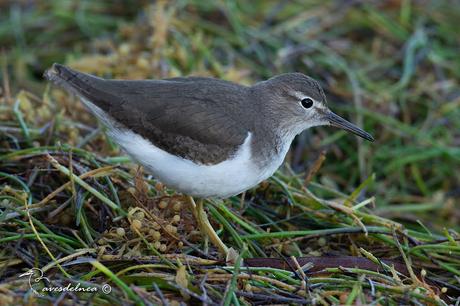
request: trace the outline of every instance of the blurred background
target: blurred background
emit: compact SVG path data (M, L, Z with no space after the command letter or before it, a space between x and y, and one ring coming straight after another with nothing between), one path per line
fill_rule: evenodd
M373 1L268 0L264 1L223 0L131 1L22 0L12 1L0 0L0 242L0 268L0 276L14 280L27 267L48 265L50 260L25 217L24 200L32 207L33 219L51 253L73 257L82 249L93 247L98 256L134 256L182 252L206 258L214 254L202 246L201 236L192 233L196 226L187 211L174 204L178 197L150 177L140 175L105 134L96 121L75 98L44 81L43 72L55 62L66 64L78 70L108 78L139 79L195 75L216 77L248 85L285 72L302 72L318 80L324 88L331 109L370 132L377 141L371 143L331 127L312 128L297 137L281 170L273 177L242 197L233 197L222 205L207 201L210 217L227 243L240 252L248 244L247 257L347 255L359 257L397 259L422 277L394 281L387 270L379 279L384 285L372 289L363 281L361 271L332 270L335 278L325 280L316 276L311 279L315 298L337 304L368 303L376 301L398 304L441 304L438 294L460 295L460 66L460 1L397 0ZM281 273L265 273L273 282L247 282L260 292L275 292L284 298L294 298L285 292L291 290L301 299L301 284ZM149 211L170 223L174 216L159 205L172 194L168 205L179 208L181 221L173 226L183 241L171 240L153 220L146 221ZM178 281L176 270L166 270L162 276L144 276L170 293L175 290L175 300L186 299L182 291L163 282L163 278ZM216 302L229 287L218 280L205 278L211 297ZM109 296L96 296L107 302L116 297L137 301L127 285ZM66 269L70 274L95 279L83 263ZM65 169L87 177L87 185L70 185ZM150 207L127 218L117 216L116 205L130 210ZM142 220L143 241L132 227L131 217ZM120 278L130 286L139 285L137 275ZM126 266L113 264L112 271L128 276ZM2 296L12 302L12 296L20 296L16 288L13 293ZM62 167L50 164L49 151ZM297 286L288 290L275 280ZM204 272L192 264L194 274ZM147 291L154 296L159 292L148 287ZM268 302L252 295L252 301ZM229 273L225 266L219 273ZM145 272L150 268L138 267Z
M250 1L42 1L0 1L0 38L2 53L3 77L7 72L13 92L25 88L40 97L46 85L42 77L43 71L54 62L67 63L80 70L106 77L133 79L170 77L180 75L197 75L212 76L246 84L251 84L280 73L298 71L311 76L322 83L332 109L371 132L377 140L371 144L332 128L318 128L307 131L297 139L288 159L292 168L299 173L309 168L322 152L326 152L326 160L315 179L322 184L345 193L351 192L372 174L374 182L367 187L367 194L377 196L376 212L389 217L414 219L422 218L434 227L443 227L446 223L458 225L460 218L459 200L460 196L460 60L458 53L460 46L457 23L460 17L460 4L456 1ZM71 117L74 105L67 105L66 110Z

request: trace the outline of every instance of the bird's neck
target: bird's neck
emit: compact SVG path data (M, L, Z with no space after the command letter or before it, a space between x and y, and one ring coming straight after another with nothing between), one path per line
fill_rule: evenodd
M257 140L258 141L253 143L252 152L255 162L258 166L262 168L271 166L273 163L277 164L277 167L280 166L285 157L294 138L295 134L283 131L277 131L266 129L262 129L264 130L259 130L258 134L254 135Z

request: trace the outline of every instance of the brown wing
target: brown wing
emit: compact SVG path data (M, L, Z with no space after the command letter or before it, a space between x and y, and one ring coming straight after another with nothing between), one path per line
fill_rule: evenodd
M213 164L223 161L233 154L244 141L248 134L249 128L243 121L244 113L241 108L243 99L247 93L247 87L240 86L229 82L208 78L178 78L166 80L150 80L136 81L106 80L72 70L64 66L56 64L44 75L49 79L80 96L82 96L99 107L118 123L130 129L148 139L156 146L168 152L185 158L197 160L205 164Z

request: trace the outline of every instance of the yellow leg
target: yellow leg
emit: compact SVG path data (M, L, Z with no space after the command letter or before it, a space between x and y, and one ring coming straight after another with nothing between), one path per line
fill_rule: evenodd
M191 205L193 214L198 223L199 227L203 234L208 236L212 243L222 252L227 256L228 251L228 247L224 244L215 231L210 223L204 210L203 203L204 202L201 198L196 205L195 201L194 201L193 197L189 196L188 199Z

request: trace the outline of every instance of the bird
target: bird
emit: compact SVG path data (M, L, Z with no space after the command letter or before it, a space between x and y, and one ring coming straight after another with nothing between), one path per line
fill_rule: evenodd
M78 97L86 107L106 126L108 135L136 162L143 166L145 170L167 186L186 195L198 224L201 230L219 250L225 253L229 250L212 227L203 208L203 199L212 198L224 199L242 193L270 177L281 166L295 136L312 127L327 125L338 127L370 141L374 140L370 134L334 113L328 108L325 94L318 81L304 74L297 72L281 74L249 86L215 78L193 76L162 79L130 80L106 79L78 71L64 65L56 63L43 74L46 79Z

